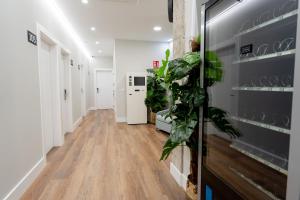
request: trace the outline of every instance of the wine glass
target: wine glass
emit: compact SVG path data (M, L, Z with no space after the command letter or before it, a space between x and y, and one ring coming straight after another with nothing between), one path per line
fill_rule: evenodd
M280 84L280 80L279 76L273 75L275 76L271 76L268 78L269 86L274 87L281 85Z
M289 12L293 10L296 10L297 6L297 1L295 0L286 0L280 7L276 8L273 9L273 17L275 18L285 14L285 13Z
M279 41L277 41L273 43L273 52L276 53L281 51L281 42Z
M239 30L239 34L240 33L246 30L251 28L252 27L251 20L248 20L244 22L241 26Z
M259 78L259 85L262 87L268 87L268 80L267 76L263 76Z
M295 38L291 37L287 38L286 38L283 40L282 41L280 45L280 51L285 51L289 50L293 47L295 42Z
M283 75L282 77L281 75L280 82L281 86L284 87L292 87L293 83L293 79L291 75Z
M272 114L270 118L270 124L274 126L277 126L278 124L278 116L279 118L278 114Z
M265 123L267 118L267 116L265 112L261 112L259 115L259 118L261 122Z
M257 48L256 52L256 56L261 56L266 55L269 47L269 46L270 45L265 43L261 45Z
M291 11L296 9L297 7L297 1L295 0L289 0L287 1L280 6L279 10L279 14L282 15L288 12L292 12Z
M281 120L281 124L284 126L282 127L289 128L290 128L290 125L291 121L289 116L288 115L284 115L280 117Z
M268 10L264 12L255 20L257 22L256 26L257 25L261 24L272 19L272 11L270 10Z

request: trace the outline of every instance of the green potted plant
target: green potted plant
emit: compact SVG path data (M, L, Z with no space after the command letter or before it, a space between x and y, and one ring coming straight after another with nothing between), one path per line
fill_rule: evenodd
M149 69L146 71L150 74L147 78L147 95L145 101L146 106L149 108L150 112L149 122L154 124L156 120L156 113L166 108L167 104L166 90L161 84L162 80L158 79L156 74L156 70L154 69Z
M209 97L207 89L216 83L222 80L223 70L223 66L216 53L212 52L206 52L205 61L205 68L204 80L206 88L201 87L200 72L201 59L199 52L192 52L186 54L181 58L176 59L169 62L168 65L160 69L158 75L163 81L165 85L171 92L170 108L166 117L170 117L172 120L172 130L170 135L163 148L161 160L166 160L173 150L178 146L185 145L189 147L191 154L191 162L190 160L191 171L188 179L192 184L197 185L198 160L199 118L200 107L204 108L204 120L212 122L216 128L227 134L232 138L239 137L240 133L236 130L228 120L227 112L215 107L208 107Z

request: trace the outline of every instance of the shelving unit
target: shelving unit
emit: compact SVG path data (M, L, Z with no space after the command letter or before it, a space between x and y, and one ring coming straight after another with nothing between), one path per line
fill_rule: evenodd
M230 145L230 147L238 151L243 154L248 156L255 160L264 164L277 171L286 175L288 174L288 171L282 168L277 166L272 163L265 160L259 157L244 150L240 148L233 145Z
M242 118L233 116L231 118L234 120L249 124L263 128L271 130L282 133L289 134L290 134L290 130L288 129L283 128L267 124L255 121Z
M279 198L274 195L269 191L266 190L262 187L254 182L254 181L247 177L243 174L239 172L235 169L233 167L229 167L230 170L232 171L237 175L253 186L255 187L262 192L269 196L271 199L276 200L280 200L280 198Z
M247 199L257 199L261 200L270 199L278 200L286 198L287 178L288 170L293 163L290 159L291 141L295 119L294 109L295 103L293 94L297 91L297 65L298 57L296 49L298 45L299 29L298 24L299 0L273 0L252 2L242 1L241 2L221 0L209 6L202 17L205 23L201 25L203 38L204 57L206 51L211 51L219 62L221 80L212 85L204 81L204 86L208 86L209 101L208 105L219 108L229 115L227 125L241 133L232 139L228 132L220 130L218 126L210 121L203 121L204 144L209 148L209 153L203 156L203 166L212 171L215 176ZM227 166L227 171L221 172L222 166ZM208 69L204 69L204 73L214 73ZM205 184L209 181L205 180Z
M249 62L256 61L264 60L273 58L287 56L293 55L297 52L295 51L297 50L293 49L291 50L290 50L279 52L274 53L260 56L248 58L243 59L233 62L233 64L237 64Z
M255 91L272 92L293 92L294 90L294 88L292 87L233 87L232 90L241 91Z
M248 33L251 33L252 32L268 26L281 21L289 18L293 16L296 16L298 12L298 8L297 10L295 10L280 16L272 19L261 24L253 27L241 32L236 35L235 36L235 37L239 37Z

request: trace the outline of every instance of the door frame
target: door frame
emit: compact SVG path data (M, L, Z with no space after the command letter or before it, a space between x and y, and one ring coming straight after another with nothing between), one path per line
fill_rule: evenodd
M298 7L297 24L297 34L296 49L294 78L295 76L294 83L294 87L292 108L292 124L290 136L290 140L289 163L288 171L287 190L287 194L286 199L290 200L291 199L295 199L300 200L300 175L299 171L300 165L300 153L299 155L300 148L299 144L300 140L299 130L300 126L299 122L300 110L300 106L299 102L300 98L300 79L298 78L300 73L299 69L297 66L298 63L300 63L300 10Z
M78 64L80 76L80 92L81 104L80 102L81 110L81 117L83 118L85 117L87 113L86 104L86 66L83 64L79 65Z
M43 157L46 159L47 152L45 142L45 124L46 124L44 116L46 102L43 101L43 85L45 85L45 80L42 79L42 67L40 55L41 49L41 42L47 40L45 41L52 45L51 55L52 53L51 59L52 67L54 67L54 73L53 75L55 79L54 84L53 90L52 92L54 101L52 105L54 113L55 118L54 125L53 142L53 146L62 146L64 143L64 138L62 132L61 104L60 93L60 69L59 71L60 66L59 64L60 44L52 35L48 30L41 25L37 23L36 28L37 26L37 37L38 59L39 79L40 95L41 117L42 127L41 125L42 131L42 145Z
M94 103L96 110L97 110L101 109L97 106L97 91L96 93L97 87L97 72L111 72L114 77L113 70L114 69L110 68L106 67L108 68L96 68L94 71L94 85L93 89L94 93L93 91L94 95ZM115 107L114 102L114 98L115 98L113 95L113 108ZM115 81L113 80L112 80L113 82ZM114 88L113 89L114 91Z
M60 83L61 106L62 122L62 126L63 134L67 134L65 133L68 132L72 132L73 128L73 111L72 107L73 103L72 98L72 73L70 61L71 59L71 51L63 47L61 47L59 56L60 56L59 60L61 64L63 56L66 60L67 64L67 66L64 65L60 65ZM68 93L68 103L65 111L63 108L64 96L64 89L67 89ZM68 81L67 85L65 85L65 83L64 79L67 75ZM67 72L67 74L65 74L65 67L68 67ZM66 125L65 129L67 130L64 133L64 126ZM66 120L67 122L68 123L64 124ZM67 119L64 119L65 115Z

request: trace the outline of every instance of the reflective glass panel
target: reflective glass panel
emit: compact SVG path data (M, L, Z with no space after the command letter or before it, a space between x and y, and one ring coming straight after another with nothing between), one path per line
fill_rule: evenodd
M220 0L206 10L205 29L205 57L206 61L205 74L206 78L205 85L208 89L209 102L204 112L206 117L204 129L204 143L206 150L203 158L204 166L237 192L245 199L256 199L260 200L275 199L285 199L286 191L290 135L294 74L298 0Z

